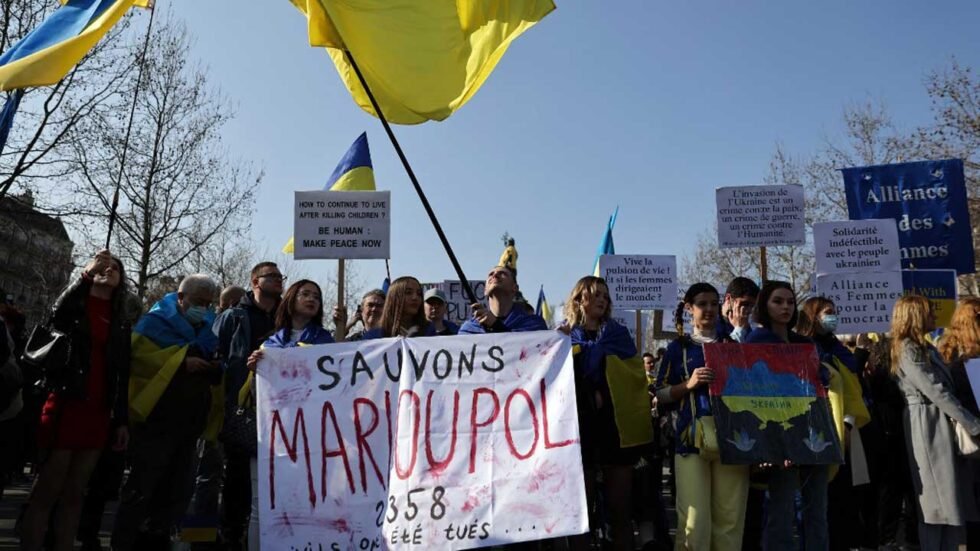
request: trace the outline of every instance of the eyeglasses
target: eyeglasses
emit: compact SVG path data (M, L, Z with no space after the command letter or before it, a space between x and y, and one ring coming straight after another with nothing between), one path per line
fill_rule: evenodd
M303 299L311 299L315 300L319 302L322 301L321 295L314 292L304 291L297 294L298 298Z
M277 273L269 273L267 274L257 275L257 279L267 278L276 281L286 282L287 277L281 274Z

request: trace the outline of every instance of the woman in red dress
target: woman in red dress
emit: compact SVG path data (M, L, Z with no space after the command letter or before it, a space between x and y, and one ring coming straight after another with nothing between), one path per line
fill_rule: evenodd
M56 551L73 549L85 489L101 452L111 436L114 449L121 450L128 445L128 391L131 323L126 315L127 294L122 263L104 249L87 265L79 279L69 284L55 304L51 321L54 328L70 335L72 358L70 371L57 381L49 380L52 390L43 408L38 440L44 459L34 485L22 525L22 550L33 551L41 549L52 509L56 511L52 524Z

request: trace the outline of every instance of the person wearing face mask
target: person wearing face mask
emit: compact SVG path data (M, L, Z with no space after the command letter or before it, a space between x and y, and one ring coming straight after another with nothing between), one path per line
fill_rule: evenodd
M219 361L213 360L218 340L211 329L215 317L212 306L220 290L211 278L201 273L184 277L175 293L167 294L142 317L134 330L130 408L134 415L132 453L130 459L130 473L123 488L112 536L112 549L117 550L143 549L168 544L173 529L186 509L192 493L197 439L205 432L211 410L213 390L220 384L222 376Z
M74 367L67 379L49 394L42 410L37 439L41 463L22 522L22 549L33 551L41 549L48 526L54 533L54 550L69 550L73 547L85 490L103 449L109 443L114 450L125 450L129 442L128 395L131 350L130 345L131 326L125 311L128 295L122 262L103 249L85 266L80 277L69 284L55 303L50 322L52 327L69 335Z
M853 445L861 438L859 430L870 422L870 414L864 402L863 393L856 360L853 354L835 335L838 319L834 303L825 297L812 297L803 303L795 329L799 335L811 338L816 345L821 364L829 376L828 397L840 441L843 445L846 460L839 468L831 467L830 472L831 481L828 487L828 524L830 549L835 551L861 547L864 530L859 507L862 488L854 486L853 472L867 472L867 462L863 453L855 454ZM866 479L860 485L868 484Z
M675 314L675 322L681 328L685 311L692 316L693 333L689 336L683 335L669 343L658 379L657 400L662 406L675 408L678 414L675 429L677 434L675 460L678 526L676 537L676 549L734 551L741 550L749 485L749 467L745 465L726 465L721 462L715 426L711 410L708 388L715 375L713 368L706 365L703 348L705 343L732 342L727 335L719 333L719 295L715 287L707 283L696 283L688 289Z

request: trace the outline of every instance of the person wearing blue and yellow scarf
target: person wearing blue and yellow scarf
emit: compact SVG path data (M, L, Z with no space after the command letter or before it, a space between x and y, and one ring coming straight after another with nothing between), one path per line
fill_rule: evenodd
M726 465L721 462L715 426L709 399L708 386L714 377L714 371L706 365L703 349L705 343L730 341L729 336L719 334L719 292L708 283L696 283L687 290L675 314L675 321L681 327L684 311L691 314L693 329L691 336L682 335L668 345L656 386L658 403L667 407L677 407L675 463L677 525L676 550L737 551L741 549L750 479L748 465Z
M835 335L838 322L835 304L825 297L813 297L806 300L800 310L795 331L802 336L811 338L816 345L821 364L828 374L828 396L840 442L844 445L846 459L839 469L831 468L828 489L828 534L831 549L847 549L861 547L863 532L859 507L861 495L856 491L852 473L853 469L868 471L864 454L855 454L852 443L861 438L859 430L870 422L870 413L864 401L863 391L855 357Z
M137 547L137 540L168 542L172 528L185 512L193 490L196 444L204 432L212 411L221 412L220 390L221 372L213 358L218 341L210 329L215 317L211 306L220 289L207 275L196 274L184 277L176 293L167 294L138 322L133 332L130 389L130 417L132 421L131 471L124 487L112 537L112 549L127 550ZM141 539L140 532L145 523L149 532Z
M633 537L630 512L633 467L640 458L640 447L651 442L653 438L647 382L643 364L628 330L611 319L612 306L607 285L602 278L587 275L578 281L565 305L565 320L558 330L568 333L572 340L581 447L587 494L592 512L596 494L594 486L596 471L602 468L605 500L611 523L614 549L633 549ZM587 545L588 533L574 543Z
M323 300L321 288L313 281L304 279L293 283L287 290L276 312L275 321L275 333L265 341L261 348L252 353L248 359L247 365L250 372L239 395L239 414L254 416L254 373L258 362L263 356L263 348L287 348L325 344L329 344L335 342L330 332L323 327ZM247 537L249 551L258 551L259 547L258 473L257 458L253 451L250 463L252 504ZM335 314L335 321L339 318Z

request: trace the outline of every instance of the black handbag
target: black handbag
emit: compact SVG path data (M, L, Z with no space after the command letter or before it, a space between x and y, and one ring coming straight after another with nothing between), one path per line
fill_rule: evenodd
M228 452L239 455L247 455L253 457L257 455L257 443L256 410L253 406L242 406L225 419L221 435L221 440Z
M26 344L21 360L24 365L33 368L42 375L38 385L45 389L54 392L70 393L75 390L72 381L77 370L74 364L70 336L47 325L38 325L33 330Z

